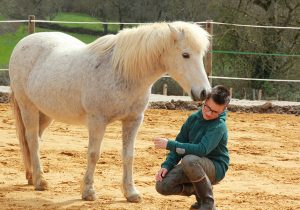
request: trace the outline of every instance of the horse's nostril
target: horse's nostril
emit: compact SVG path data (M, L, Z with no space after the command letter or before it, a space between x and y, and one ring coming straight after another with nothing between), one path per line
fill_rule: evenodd
M205 99L207 94L206 95L206 90L202 90L200 94L200 99L203 100Z

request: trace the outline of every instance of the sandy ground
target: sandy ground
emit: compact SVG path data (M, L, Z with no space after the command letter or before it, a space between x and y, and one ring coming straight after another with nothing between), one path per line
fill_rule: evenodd
M165 156L167 151L153 149L152 137L157 136L175 137L182 124L191 112L174 110L146 110L144 123L140 129L136 143L134 171L134 178L137 186L143 197L142 203L127 203L120 190L120 183L122 175L121 156L121 130L120 123L114 123L108 127L102 146L102 153L95 172L95 185L97 193L97 200L90 202L81 200L80 185L86 166L87 134L85 127L67 125L55 121L46 132L41 145L41 157L49 187L47 191L34 191L32 186L26 185L23 165L11 115L8 104L0 104L0 209L137 209L187 209L194 201L194 197L170 196L159 195L155 190L154 176ZM237 113L229 113L228 124L230 134L229 147L231 158L230 168L225 179L219 184L214 187L217 208L226 210L249 209L300 209L300 118L292 115Z

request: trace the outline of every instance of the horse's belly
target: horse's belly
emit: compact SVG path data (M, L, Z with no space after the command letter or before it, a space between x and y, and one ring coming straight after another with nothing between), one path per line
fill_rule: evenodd
M76 96L79 94L60 91L62 92L56 91L58 90L50 89L44 90L41 88L34 87L29 87L28 96L29 98L41 112L53 119L57 121L73 124L84 124L86 119L86 115L81 105L80 100L80 96Z
M61 106L56 106L57 109L54 108L56 107L49 107L41 106L37 105L40 111L56 121L62 122L70 124L85 124L86 120L86 115L82 112L78 112L75 110L70 111L70 107L66 108L65 108Z
M71 124L85 124L86 120L86 116L83 114L72 113L60 110L61 111L51 110L48 109L44 111L42 110L46 115L57 121L66 123Z
M28 97L35 105L39 110L48 116L55 120L72 124L80 124L85 123L85 112L83 108L81 103L80 84L78 77L69 75L65 73L71 71L65 71L59 72L58 69L54 69L43 67L47 70L42 71L38 68L34 68L28 78L26 88L25 86L25 91Z

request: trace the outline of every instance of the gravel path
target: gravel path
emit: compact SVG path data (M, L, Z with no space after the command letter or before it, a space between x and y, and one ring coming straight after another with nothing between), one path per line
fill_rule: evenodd
M10 87L8 86L0 86L0 93L9 93L10 91Z
M167 96L155 94L151 94L150 98L150 102L155 102L164 101L164 102L173 100L176 101L180 100L183 101L192 101L192 99L188 96ZM230 103L230 104L234 105L245 106L256 106L265 104L268 101L263 100L257 101L246 100L232 99ZM300 104L300 102L281 101L270 101L273 105L282 106L299 106Z

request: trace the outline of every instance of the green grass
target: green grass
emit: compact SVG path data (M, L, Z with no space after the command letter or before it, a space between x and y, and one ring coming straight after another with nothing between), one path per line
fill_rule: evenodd
M14 48L19 41L28 34L27 27L27 25L21 25L18 30L14 33L7 33L0 35L0 69L7 68L8 66L10 56ZM79 34L73 33L68 33L68 34L73 36L86 43L89 43L93 41L98 38L98 37L90 35ZM54 31L50 30L36 27L36 32Z
M6 33L1 35L0 38L0 68L7 68L10 56L12 51L14 47L18 42L20 40L25 36L27 32L27 28L25 26L21 26L17 31L16 33Z
M27 24L20 24L19 28L16 32L12 33L6 33L0 35L0 69L7 68L10 56L13 49L20 40L28 34L27 28ZM78 13L60 13L52 20L61 21L69 21L88 22L86 21L93 22L100 22L97 18L84 14ZM103 31L103 25L101 24L59 24L68 27L79 27L92 30L99 31ZM68 33L68 34L73 36L86 43L90 43L99 37L91 35L84 34ZM117 32L119 29L119 25L109 25L109 32ZM36 32L51 31L55 31L53 30L36 27ZM0 14L0 20L5 20L6 18ZM125 27L133 27L133 25L125 25ZM38 26L38 22L36 25Z
M87 44L92 42L98 38L100 37L91 35L83 34L79 34L67 32L63 32L68 34L72 36L73 36ZM36 31L37 32L54 32L55 30L46 29L42 28L38 28L37 26Z
M79 13L58 13L53 20L56 21L65 21L84 22L101 22L96 18L85 14ZM63 23L59 23L59 25L66 27L73 28L78 27L95 31L103 31L103 25L101 24L81 24ZM117 32L119 29L119 25L109 25L108 28L109 31L113 32Z

